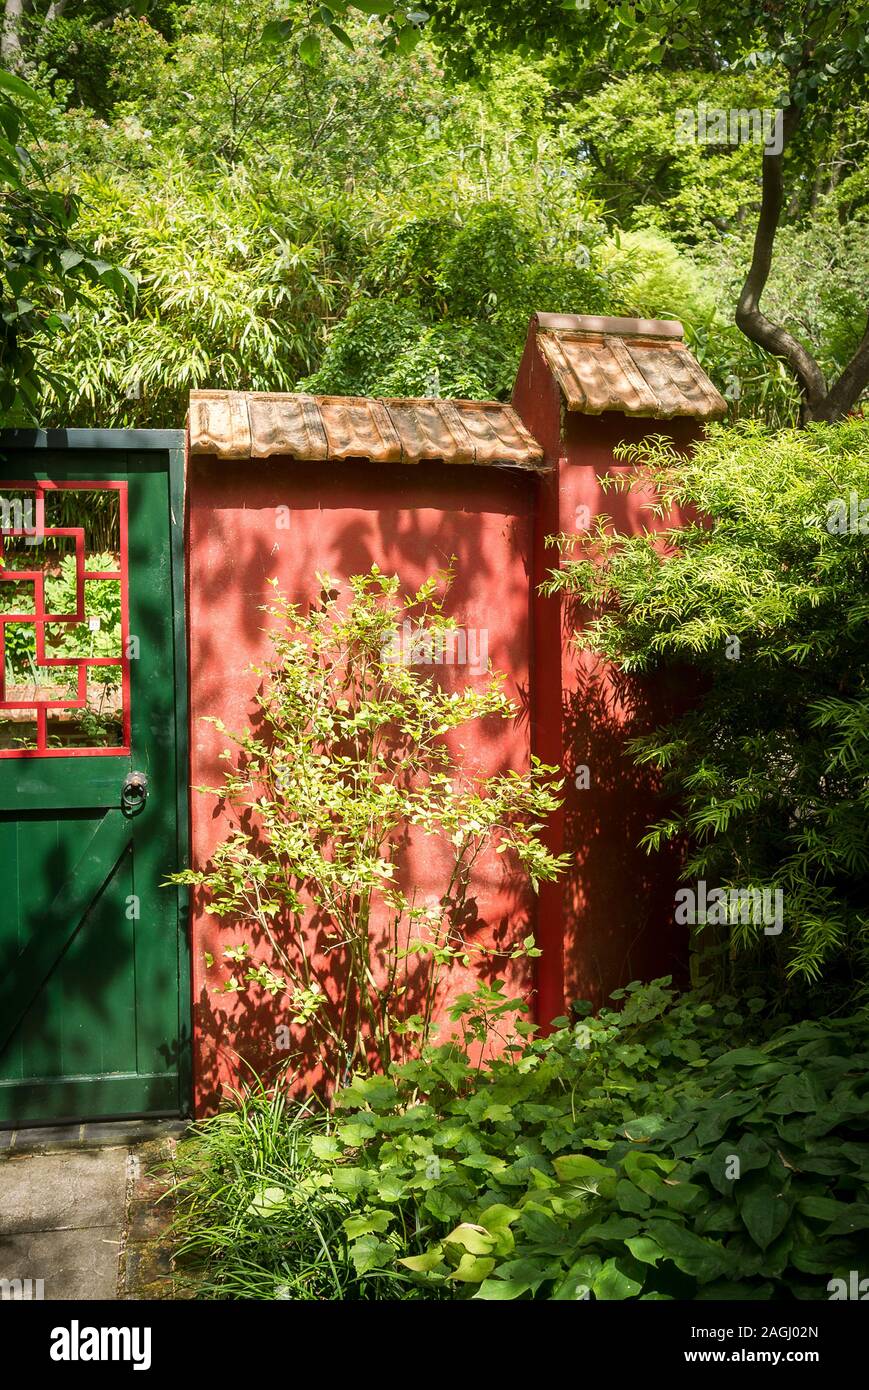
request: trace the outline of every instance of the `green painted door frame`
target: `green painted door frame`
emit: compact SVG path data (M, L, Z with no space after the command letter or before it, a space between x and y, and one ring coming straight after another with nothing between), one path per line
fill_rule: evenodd
M188 861L187 740L187 666L184 594L184 435L182 431L6 431L0 431L0 495L4 482L115 483L125 485L128 522L129 633L136 636L135 659L129 660L130 753L0 757L0 1127L191 1112L191 1041L187 891L162 885L167 874ZM133 770L147 774L148 798L135 815L122 808L122 783Z

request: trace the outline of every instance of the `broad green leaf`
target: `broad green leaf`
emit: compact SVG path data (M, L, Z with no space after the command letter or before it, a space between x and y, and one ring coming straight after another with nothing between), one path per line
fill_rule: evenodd
M387 1230L392 1218L388 1212L378 1210L367 1214L363 1214L346 1218L342 1223L343 1228L349 1239L354 1239L372 1233L382 1233Z
M731 1272L733 1260L719 1243L697 1237L677 1222L656 1219L649 1221L647 1233L680 1270L697 1278L702 1282L707 1282L714 1278Z
M832 1197L809 1195L799 1200L796 1205L799 1212L804 1216L827 1223L838 1218L842 1208L841 1204Z
M38 92L25 81L11 72L0 69L0 90L5 90L20 98L38 103L42 103L44 99Z
M439 1222L446 1223L461 1215L463 1204L451 1192L440 1187L433 1187L426 1194L423 1201L423 1208Z
M444 1245L458 1245L473 1254L486 1255L490 1253L495 1243L495 1236L481 1226L474 1225L470 1223L462 1223L443 1238Z
M552 1301L576 1301L585 1297L591 1290L592 1286L602 1267L599 1257L588 1255L573 1263L551 1295Z
M443 1264L443 1251L441 1245L436 1245L422 1255L401 1258L398 1263L417 1273L428 1273L436 1269Z
M615 1193L615 1200L620 1210L641 1215L648 1211L651 1205L651 1199L648 1194L626 1179L622 1179L617 1182ZM659 1176L658 1182L662 1181Z
M333 1135L320 1134L313 1137L311 1141L311 1150L318 1159L326 1161L341 1157L344 1150Z
M397 36L396 45L399 54L404 55L412 51L419 43L422 37L422 31L411 24L400 29Z
M350 1085L335 1094L335 1104L347 1108L367 1104L375 1111L385 1111L395 1103L398 1094L396 1086L389 1078L377 1075L367 1077L354 1077Z
M521 1214L519 1210L502 1203L494 1203L478 1214L478 1223L488 1231L493 1234L510 1227L514 1222L518 1220Z
M490 1103L486 1107L482 1115L482 1119L498 1122L510 1120L513 1115L512 1109L509 1105L498 1103Z
M498 1263L493 1275L493 1282L503 1281L516 1291L508 1297L517 1297L526 1292L535 1292L545 1279L551 1275L551 1266L548 1261L523 1258Z
M664 1257L664 1252L657 1242L646 1236L628 1237L625 1243L633 1256L640 1262L656 1266L658 1260Z
M379 1241L376 1235L369 1234L362 1236L353 1243L350 1248L351 1259L358 1274L363 1274L373 1269L384 1269L393 1263L395 1251L389 1243Z
M616 1259L610 1259L604 1264L594 1280L592 1287L596 1299L605 1301L622 1300L635 1297L641 1292L642 1284L622 1271Z
M475 1151L459 1161L462 1166L494 1174L499 1173L506 1165L504 1158L479 1151Z
M495 1260L491 1258L482 1258L466 1252L462 1257L457 1268L446 1277L450 1280L467 1283L483 1282L495 1267Z
M306 65L313 68L319 64L321 56L321 40L318 34L310 32L301 37L298 48L299 56Z
M513 1301L529 1291L531 1284L525 1281L515 1281L496 1278L484 1278L478 1291L472 1297L484 1301Z
M843 1202L838 1204L841 1208L838 1214L823 1233L825 1237L845 1236L857 1231L863 1231L869 1229L869 1203L863 1202Z
M584 1178L595 1180L611 1179L614 1175L612 1170L587 1154L562 1155L554 1159L553 1164L558 1177L561 1182L571 1182Z
M656 1195L660 1201L680 1212L696 1209L706 1194L703 1188L699 1185L685 1181L676 1183L671 1180L664 1180Z
M755 1244L762 1250L766 1249L785 1227L792 1207L790 1200L774 1185L758 1175L753 1175L738 1182L736 1188L737 1206L744 1225Z
M818 1101L808 1074L803 1072L786 1077L780 1082L767 1102L767 1110L772 1114L790 1115L815 1112L818 1108Z
M375 1179L373 1174L361 1168L350 1166L346 1167L338 1166L333 1170L332 1177L333 1185L338 1191L349 1194L357 1194L367 1190L373 1186Z
M270 1185L260 1190L250 1201L247 1208L249 1214L261 1217L266 1217L287 1204L287 1194L284 1188L276 1185Z
M596 1242L623 1242L639 1233L641 1228L640 1222L633 1218L613 1216L593 1224L585 1229L580 1236L579 1244L584 1245Z
M710 1070L725 1070L735 1067L742 1067L751 1068L769 1063L772 1059L769 1054L758 1049L745 1047L725 1053L712 1061L710 1065Z
M372 1138L377 1128L377 1123L375 1116L362 1112L355 1119L341 1122L336 1126L336 1135L344 1145L355 1148L360 1146Z
M263 41L268 44L283 42L291 37L295 26L293 20L272 20L265 25L262 34Z
M331 22L327 27L332 34L346 47L352 51L355 51L355 46L352 39L342 27Z

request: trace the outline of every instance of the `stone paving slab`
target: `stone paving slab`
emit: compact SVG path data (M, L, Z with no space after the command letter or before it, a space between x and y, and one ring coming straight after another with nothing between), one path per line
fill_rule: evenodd
M123 1146L99 1150L10 1157L0 1162L0 1235L113 1226L120 1228L123 1222L127 1175L128 1152Z
M5 1131L9 1141L0 1146L0 1299L90 1300L186 1297L176 1286L168 1227L172 1219L172 1173L165 1167L174 1154L176 1138L185 1131L185 1122L127 1121L26 1131ZM14 1281L42 1281L42 1289Z
M115 1224L107 1226L0 1235L0 1278L43 1280L42 1297L46 1300L115 1300L117 1295L120 1231Z

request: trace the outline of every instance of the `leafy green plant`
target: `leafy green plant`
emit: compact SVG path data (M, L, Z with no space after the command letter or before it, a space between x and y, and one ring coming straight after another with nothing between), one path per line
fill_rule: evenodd
M793 1023L769 994L675 996L668 978L616 991L614 1006L593 1017L584 1003L547 1038L530 1037L480 1071L455 1044L433 1048L383 1076L359 1077L337 1095L333 1118L320 1116L310 1142L306 1190L316 1189L316 1208L332 1216L330 1257L345 1274L339 1297L364 1297L371 1278L407 1274L428 1297L549 1300L652 1298L827 1298L829 1281L857 1267L869 1227L868 1014ZM238 1152L261 1146L256 1128L242 1110L204 1122L205 1147L192 1146L191 1195L216 1189L212 1145L228 1140ZM257 1253L259 1288L299 1267L291 1243L281 1239ZM218 1286L230 1290L236 1277L233 1249L226 1241ZM291 1174L279 1164L268 1171L268 1182L288 1191ZM208 1242L202 1208L189 1229Z
M345 1223L354 1230L353 1200L333 1187L316 1152L322 1146L323 1118L318 1108L289 1106L280 1091L268 1092L255 1082L234 1108L198 1125L179 1149L176 1168L177 1216L175 1226L179 1270L189 1273L198 1298L336 1300L348 1297L367 1299L423 1296L406 1271L366 1267L359 1251L355 1260L348 1254Z
M82 624L56 625L52 628L52 654L61 657L121 657L121 588L118 580L86 581L85 592L86 621ZM76 612L77 588L76 558L72 555L65 555L61 558L58 575L46 575L45 592L47 611L59 614ZM117 687L121 671L117 667L91 667L88 680L110 687ZM95 572L115 571L117 558L109 553L88 555L88 567Z
M566 114L566 128L589 163L589 180L595 193L606 202L608 216L622 228L656 227L689 244L739 224L753 210L758 198L756 147L749 142L739 144L674 141L678 112L697 108L698 101L718 110L772 108L780 91L781 71L769 66L709 73L686 66L684 57L665 71L620 72L600 87L589 91Z
M697 1068L697 1082L673 1077L673 1097L667 1104L658 1089L651 1110L642 1108L606 1145L597 1140L540 1156L518 1195L508 1166L493 1165L486 1187L462 1213L462 1220L419 1255L401 1261L429 1285L457 1280L474 1286L476 1298L503 1300L532 1296L557 1299L696 1298L824 1299L830 1282L856 1267L869 1225L869 1145L865 1141L869 1099L866 1083L869 1014L854 1017L822 1022L804 1021L779 1030L763 1044L688 1058ZM685 1045L677 1019L672 1036L684 1057ZM760 995L747 1002L758 1010L765 1005Z
M0 70L0 411L13 423L34 421L40 390L59 390L66 379L62 364L53 365L43 349L65 324L67 311L89 301L85 284L101 287L108 299L129 299L136 283L130 272L97 255L91 246L72 235L80 209L78 198L53 188L25 141L35 143L35 116L44 101L41 95L17 75Z
M590 204L575 221L585 231L587 260L577 263L576 247L550 246L541 226L525 211L490 198L461 209L460 214L414 217L399 224L370 257L359 292L330 337L318 371L300 383L303 389L318 393L393 395L443 395L485 399L510 393L531 313L578 303L587 313L602 309L606 302L606 283L592 258L600 235Z
M863 327L866 183L865 43L840 14L841 0L811 0L812 52L790 44L793 7L717 9L711 21L729 61L710 60L707 11L695 8L678 23L601 4L508 16L489 4L455 44L469 13L392 9L377 16L349 6L288 5L278 18L271 0L210 0L132 7L97 0L74 7L32 6L6 26L32 94L11 90L7 153L13 176L4 195L14 280L4 298L8 362L27 360L30 401L8 399L15 419L37 413L45 426L179 426L192 388L290 390L491 396L509 395L529 315L534 310L685 316L688 340L719 387L735 377L740 395L733 411L791 424L801 398L792 369L737 330L732 315L749 264L763 160L755 142L677 140L677 117L701 104L726 110L776 109L787 83L799 109L811 91L811 116L786 143L784 204L763 310L814 354L825 379L834 380L854 353ZM111 261L135 272L138 294L123 297ZM67 297L82 276L94 281L85 300Z
M174 879L206 890L206 910L256 935L226 949L226 959L239 968L222 987L232 993L255 985L285 1005L291 1024L315 1037L331 1087L358 1070L376 1065L385 1071L414 1044L430 1037L443 978L452 966L539 954L530 935L499 948L481 945L466 928L474 867L485 855L502 855L536 885L555 877L563 864L538 838L546 816L559 805L553 771L534 759L530 771L484 775L462 768L450 736L477 720L515 718L516 710L494 675L480 675L481 685L451 690L418 669L399 650L402 634L410 628L418 660L434 659L457 634L443 607L452 575L433 576L414 594L400 596L398 576L386 576L376 568L351 578L346 603L329 576L320 576L323 600L306 615L277 592L270 613L274 653L257 698L262 728L230 736L240 752L235 762L228 748L225 785L214 789L235 819L207 868L183 872ZM465 1035L485 1045L524 1001L505 996L501 981L482 982L453 1017L467 1016ZM402 872L407 835L432 836L448 854L441 892L423 898ZM321 943L312 936L311 921L321 924Z
M174 425L184 418L189 390L204 386L254 390L287 390L311 364L327 316L341 293L342 274L329 245L330 233L344 240L345 265L353 265L352 230L337 199L327 206L300 186L290 192L281 176L268 175L251 186L233 176L195 178L180 157L163 163L158 174L121 184L98 176L84 179L87 204L82 211L82 230L137 267L143 285L133 313L104 290L94 291L94 305L74 307L47 360L49 366L73 363L75 387L46 392L46 408L68 421L129 426L159 420Z
M672 810L649 830L644 843L652 850L667 841L687 844L682 879L727 888L763 887L783 894L782 934L765 935L757 921L731 915L722 924L725 949L756 954L782 981L814 982L825 976L830 987L865 982L869 942L868 857L865 833L869 779L869 695L867 691L867 580L869 573L865 512L869 489L869 425L858 418L838 426L772 433L755 424L714 429L688 458L662 438L621 450L620 457L639 466L629 475L604 479L605 488L652 486L659 520L674 506L688 513L688 525L656 535L614 535L605 515L588 539L565 538L566 554L545 589L575 595L591 606L594 617L577 641L634 674L669 667L692 685L689 712L632 745L636 760L657 769L672 798Z
M761 306L776 245L788 236L780 226L787 201L794 210L808 193L810 212L824 188L831 192L854 147L849 124L853 119L864 132L869 52L861 6L848 0L783 0L770 9L747 3L681 5L677 24L665 9L597 4L579 16L572 5L555 6L542 12L515 5L508 12L490 0L480 0L453 8L437 20L453 52L462 41L476 55L509 46L568 53L573 74L578 43L585 64L643 78L660 66L671 84L671 69L690 65L695 77L702 75L701 102L710 90L725 101L722 71L737 82L766 69L775 78L776 139L755 150L762 191L750 264L734 308L738 327L753 343L786 362L801 392L801 421L841 421L858 404L869 382L869 337L864 333L847 367L830 382L819 365L816 345L798 339L769 317L769 305ZM668 183L680 161L674 131L668 156L643 169L650 188ZM833 180L824 179L824 166L833 149L844 158ZM861 309L856 326L859 335L866 315ZM705 136L704 145L730 142ZM617 131L612 142L617 148L625 143ZM728 179L722 178L726 213ZM859 199L865 190L862 179L855 190ZM731 104L737 89L728 82ZM650 201L648 188L640 196ZM717 205L717 186L711 200Z

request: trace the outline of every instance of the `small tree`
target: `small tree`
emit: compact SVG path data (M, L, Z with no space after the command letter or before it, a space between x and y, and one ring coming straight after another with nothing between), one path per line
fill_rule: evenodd
M223 787L209 790L223 797L236 822L204 871L186 870L174 879L208 890L207 911L257 929L258 941L230 948L225 955L240 969L223 988L234 992L255 983L287 1004L292 1024L313 1030L331 1089L356 1069L388 1068L415 1040L420 1047L431 1037L440 984L454 962L467 966L475 955L538 956L532 935L500 952L471 942L465 928L473 865L489 848L518 862L534 886L557 875L563 864L538 839L545 816L559 806L554 770L533 759L531 771L474 776L455 762L448 736L478 719L515 717L517 709L503 692L500 677L488 674L484 688L449 692L412 665L441 659L460 634L443 609L453 575L430 577L414 595L400 597L398 580L373 567L370 573L351 577L346 605L329 576L319 576L323 601L305 616L275 588L273 658L261 671L261 730L230 735L240 753L223 752L230 764ZM436 837L451 850L443 890L436 901L421 902L417 888L402 886L402 856L411 828ZM525 1007L496 980L458 1002L466 1040L486 1041L503 1016Z

